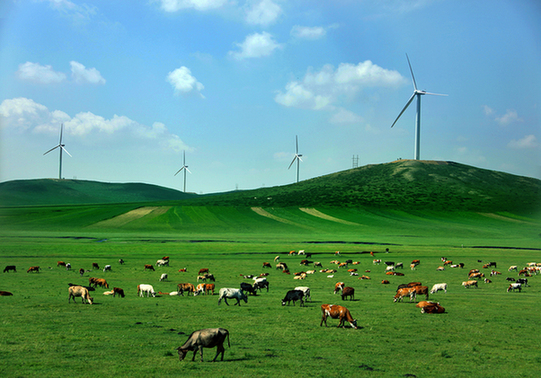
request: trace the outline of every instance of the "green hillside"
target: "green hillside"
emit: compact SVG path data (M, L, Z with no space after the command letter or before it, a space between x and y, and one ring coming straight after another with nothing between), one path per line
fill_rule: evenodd
M17 180L0 183L0 206L24 206L47 205L90 204L123 203L180 200L194 197L196 195L154 185L138 183L108 183L80 180L37 179L35 180Z

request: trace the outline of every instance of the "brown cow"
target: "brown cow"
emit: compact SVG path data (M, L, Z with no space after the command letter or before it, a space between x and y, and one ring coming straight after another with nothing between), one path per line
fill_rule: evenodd
M79 271L80 276L82 277L84 275L85 271L83 268L80 268Z
M66 263L63 261L58 261L57 263L57 267L61 266L66 267Z
M343 325L345 329L345 321L348 321L353 328L357 330L357 323L356 319L353 319L351 315L349 310L345 307L339 305L325 304L321 304L322 315L322 319L320 325L321 327L324 322L327 328L327 317L331 317L333 319L340 319L338 326L339 327Z
M387 280L382 280L382 282L380 283L385 284L389 284L391 283Z
M419 295L425 295L427 301L429 298L429 290L427 286L416 286L412 287L415 289L415 297L417 297Z
M0 296L13 296L13 293L6 291L0 291Z
M263 268L272 268L271 264L268 262L263 262Z
M187 272L187 268L182 268L181 270L180 268L178 272Z
M349 296L350 298L350 300L354 300L354 292L355 292L354 288L350 287L344 287L342 291L341 297L342 295L342 300L346 300L344 299Z
M109 286L105 279L101 278L97 278L94 283L95 287L100 286L100 287L109 288Z
M413 301L416 296L416 291L414 287L410 287L412 288L402 288L398 289L398 290L394 297L394 302L398 302L402 300L403 297L408 296L410 297L410 302Z
M162 260L168 260L171 258L169 256L166 256L162 257Z
M30 272L38 272L39 274L40 267L38 266L34 266L30 267L27 271L27 273Z
M202 268L201 270L200 268L198 275L201 275L205 273L209 273L209 269L207 268Z
M344 282L339 282L335 284L335 288L333 294L335 294L340 291L342 291L345 285Z
M152 264L145 264L144 267L144 271L146 271L148 269L154 271L155 271L155 270Z
M123 298L125 297L124 290L120 288L114 287L113 290L113 296L117 296L115 295L117 294L121 295L119 296Z
M180 283L176 286L178 287L178 291L180 295L183 295L183 292L188 292L188 296L190 293L194 294L195 292L195 287L193 284L189 283Z
M430 304L421 308L421 313L443 313L445 312L445 308L444 308L438 304L434 303Z

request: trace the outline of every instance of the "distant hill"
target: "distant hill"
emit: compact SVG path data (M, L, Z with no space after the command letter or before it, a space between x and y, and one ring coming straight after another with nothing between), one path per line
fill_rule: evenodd
M22 180L0 183L0 206L86 204L179 201L187 205L281 207L315 207L320 206L381 208L413 211L418 210L500 212L505 211L528 214L541 212L541 180L478 168L453 162L400 160L395 162L365 166L347 170L284 186L206 195L191 194L153 185L133 183L117 184L90 181L46 179L34 180Z
M175 190L154 185L139 183L108 183L82 180L37 179L33 180L17 180L0 183L0 206L22 206L45 205L90 204L124 203L139 202L182 200L198 196L195 194L185 193Z
M358 167L285 186L222 194L210 197L204 196L188 201L194 203L221 205L277 207L298 206L303 207L318 206L357 207L361 206L407 210L425 210L452 211L456 210L475 211L505 211L525 213L538 212L541 208L541 180L478 168L453 162L433 161L400 160L395 162Z

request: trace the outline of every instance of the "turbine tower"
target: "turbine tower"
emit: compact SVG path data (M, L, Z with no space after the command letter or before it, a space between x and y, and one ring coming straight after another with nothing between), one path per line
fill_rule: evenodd
M415 147L414 156L415 160L420 160L420 137L421 115L421 95L429 95L448 96L445 94L439 94L427 92L423 90L418 90L410 61L408 55L406 54L407 59L411 74L414 88L414 92L398 116L393 123L391 127L392 128L414 99L416 96L417 100L416 119L415 142Z
M184 170L184 193L186 193L186 171L190 173L191 175L191 171L189 171L188 167L185 163L185 151L183 151L183 164L182 168L178 171L177 172L174 176L175 176L179 173Z
M62 179L62 154L64 150L70 157L72 157L70 153L65 149L65 144L62 143L63 125L62 123L61 126L59 144L46 152L42 155L45 155L54 150L58 148L60 156L59 157L59 179Z
M303 155L298 153L298 136L296 136L296 152L294 158L288 168L289 170L295 161L297 161L297 184L299 181L299 164L302 160L301 158L302 156Z

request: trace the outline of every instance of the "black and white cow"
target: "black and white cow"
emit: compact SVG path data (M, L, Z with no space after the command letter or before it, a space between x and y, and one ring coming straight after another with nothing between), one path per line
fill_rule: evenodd
M297 300L300 301L300 307L304 306L304 302L303 300L304 296L304 292L301 290L291 290L286 293L286 295L282 301L282 306L289 305L292 300L294 305Z

